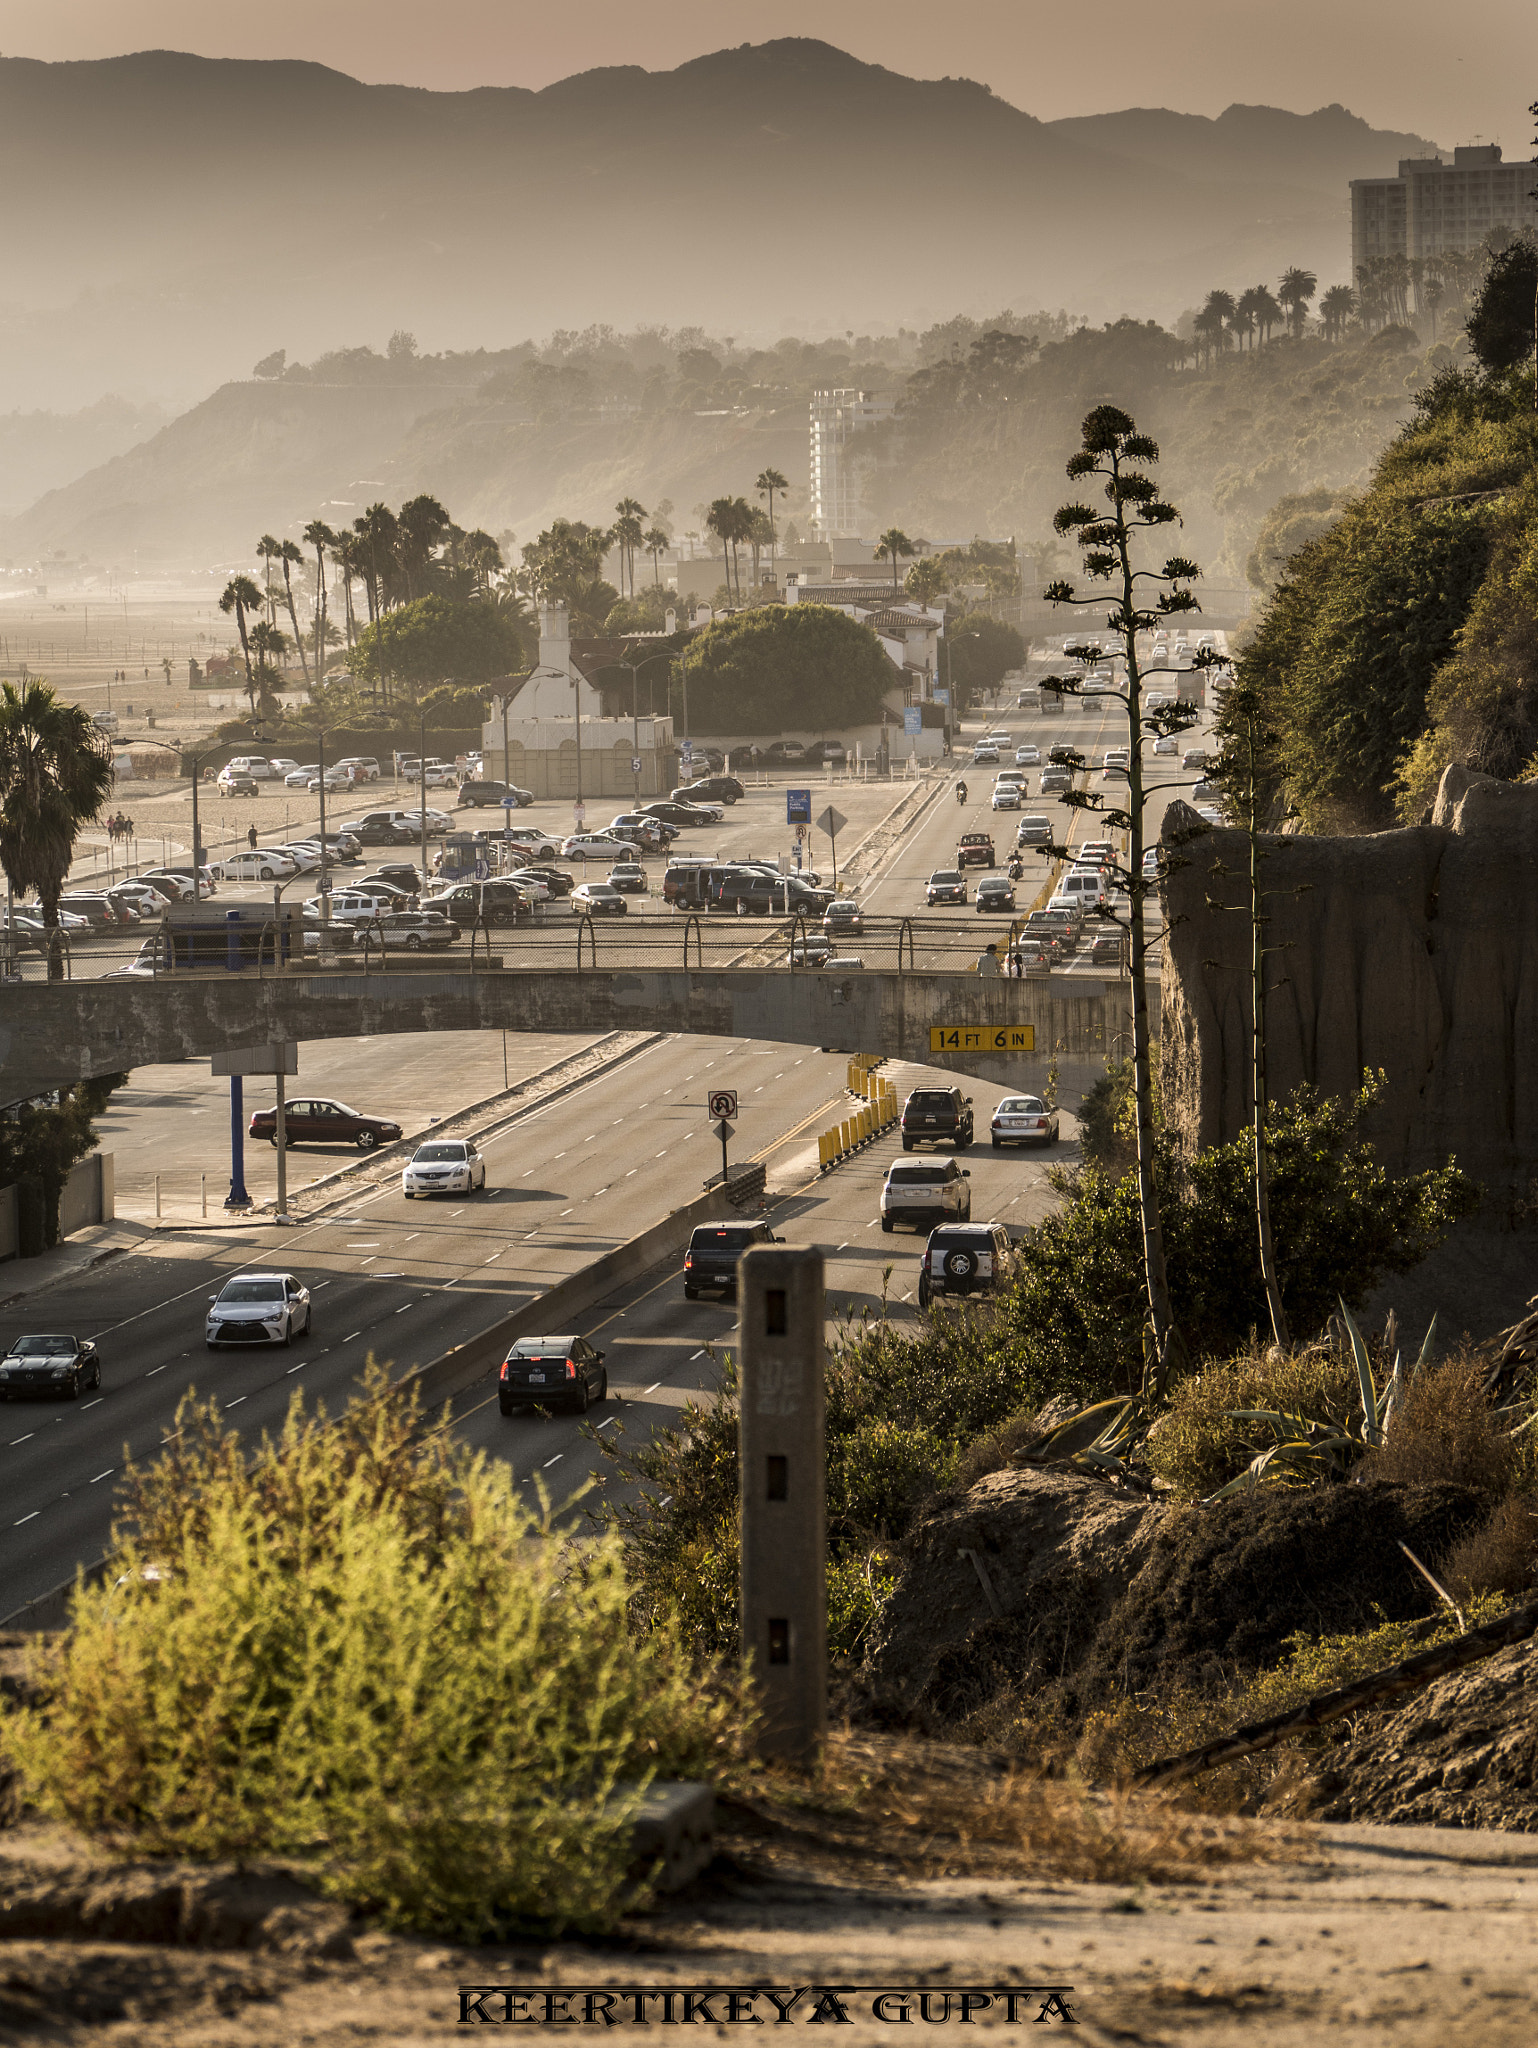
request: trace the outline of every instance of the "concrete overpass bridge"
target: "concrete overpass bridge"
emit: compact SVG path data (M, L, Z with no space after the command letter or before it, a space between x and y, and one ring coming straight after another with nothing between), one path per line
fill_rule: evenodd
M0 1100L11 1102L96 1075L280 1042L409 1032L506 1030L560 1036L626 1030L753 1038L900 1058L1023 1087L1041 1087L1055 1058L1062 1096L1073 1101L1102 1070L1106 1055L1130 1045L1130 998L1126 982L1058 974L1014 980L920 966L838 973L780 966L590 965L475 967L461 953L452 964L292 965L280 972L199 967L143 979L113 978L18 983L0 988Z

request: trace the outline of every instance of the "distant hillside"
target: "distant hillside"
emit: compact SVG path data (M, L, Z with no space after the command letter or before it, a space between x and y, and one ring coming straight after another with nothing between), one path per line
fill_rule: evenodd
M0 417L0 514L13 513L30 505L47 490L76 477L153 435L166 422L166 410L156 405L138 405L110 395L74 413L14 411Z
M1335 107L1306 117L1266 108L1232 108L1216 121L1152 111L1043 124L967 80L914 81L814 41L787 40L719 52L668 72L598 69L535 93L507 88L451 94L363 84L314 64L207 60L163 51L75 65L0 59L0 161L8 191L29 196L0 215L0 374L14 404L78 406L125 384L187 401L280 345L301 356L410 327L430 350L492 344L592 322L694 324L735 335L912 327L964 306L1068 304L1105 318L1136 302L1168 319L1216 274L1269 276L1283 260L1338 278L1346 266L1346 176L1372 174L1430 143L1372 130Z

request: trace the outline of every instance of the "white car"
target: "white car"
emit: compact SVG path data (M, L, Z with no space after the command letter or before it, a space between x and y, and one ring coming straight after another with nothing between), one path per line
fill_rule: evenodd
M1175 755L1178 751L1178 738L1174 735L1162 735L1155 739L1152 750L1154 755Z
M466 1193L484 1189L486 1180L485 1161L470 1140L434 1139L421 1144L402 1170L402 1193L406 1198L446 1193Z
M994 1150L1012 1144L1036 1144L1047 1146L1057 1143L1059 1135L1059 1120L1056 1110L1049 1110L1041 1099L1033 1095L1007 1096L998 1103L991 1118L991 1140Z
M320 772L319 763L300 766L284 774L284 785L289 788L308 789Z
M306 786L313 793L324 788L329 791L351 788L357 779L355 771L350 767L339 765L327 768L323 776L317 770L313 771Z
M258 849L233 855L214 865L213 873L220 880L255 880L269 881L287 878L299 871L297 863L285 852L273 849Z
M1016 766L1023 767L1039 765L1040 759L1039 747L1032 744L1022 744L1016 748L1014 758Z
M889 1168L880 1196L880 1220L883 1231L890 1233L898 1221L909 1222L922 1229L937 1222L970 1221L971 1209L970 1174L953 1159L897 1162Z
M991 808L995 811L1010 809L1019 810L1023 793L1020 784L1001 782L994 786L991 797Z
M427 763L424 769L414 765L403 770L402 779L409 783L422 782L427 787L456 786L458 778L454 770L446 765Z
M974 766L990 763L997 764L1001 758L997 745L985 740L977 743L974 747L972 761Z
M293 863L297 872L309 872L319 868L321 861L320 848L302 843L293 843L280 847L266 849L270 852L278 852L286 854Z
M603 832L572 834L563 841L560 850L562 858L602 858L612 862L620 858L636 858L643 850L635 841Z
M376 757L345 757L335 765L352 770L355 781L378 781L380 777L380 765Z
M217 1296L211 1296L205 1327L205 1342L210 1351L232 1344L260 1343L290 1345L296 1337L309 1334L312 1313L310 1292L290 1273L258 1272L232 1276Z
M525 848L539 860L548 861L556 858L560 852L563 841L537 828L530 826L512 826L497 833L498 840L505 840L512 846Z

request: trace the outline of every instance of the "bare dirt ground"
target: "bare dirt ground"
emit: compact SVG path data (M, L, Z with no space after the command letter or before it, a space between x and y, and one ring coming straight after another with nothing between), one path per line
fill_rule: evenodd
M702 1879L606 1939L468 1949L376 1933L278 1872L111 1866L59 1831L29 1822L0 1835L0 1979L0 2042L102 2043L102 2048L334 2048L373 2040L412 2048L460 2033L461 1986L512 1986L536 1994L522 2010L541 2020L541 1994L556 1987L719 1991L690 2023L726 2031L726 1990L804 1989L790 2023L848 2015L850 2041L889 2037L896 2024L929 2023L959 2025L963 1990L993 1992L967 2024L1008 2025L1004 1993L1017 1992L1016 2024L1063 2025L1053 1989L1084 2042L1263 2044L1263 2048L1311 2048L1323 2030L1338 2042L1525 2044L1533 2040L1538 1841L1484 1830L1262 1825L1103 1804L1087 1835L1077 1793L1051 1808L1016 1806L988 1841L937 1818L945 1771L908 1750L925 1785L910 1805L886 1754L873 1805L767 1796L724 1801L717 1859ZM873 1991L912 1986L913 2021L872 2018ZM1146 1873L1079 1879L1050 1873L1084 1860ZM775 2021L775 2008L762 1996L738 2014ZM953 1790L966 1806L968 1767L957 1765ZM553 2009L583 2024L582 1997ZM506 2007L494 1996L481 2007L496 2024ZM1065 1838L1059 1824L1076 1813L1082 1828ZM615 2022L635 2025L628 2001Z

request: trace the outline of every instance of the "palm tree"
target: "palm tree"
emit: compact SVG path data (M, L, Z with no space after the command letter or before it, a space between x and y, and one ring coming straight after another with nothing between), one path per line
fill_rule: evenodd
M328 547L336 549L339 537L324 521L314 520L304 528L304 541L315 549L317 566L317 588L314 619L316 672L315 679L317 685L324 680L325 668L326 600L325 551Z
M392 555L403 579L408 603L425 592L435 551L448 535L452 523L444 507L430 494L421 494L403 504L395 526Z
M362 576L361 564L363 543L359 534L352 532L333 536L332 543L334 558L342 573L347 647L350 655L354 644L356 624L352 584Z
M1432 269L1426 277L1422 290L1422 296L1430 318L1430 340L1434 344L1436 340L1437 309L1446 295L1446 287L1438 270Z
M1265 286L1259 286L1254 289L1253 307L1262 345L1269 345L1272 330L1283 320L1283 309L1277 298Z
M247 613L259 610L263 604L262 593L250 578L241 573L231 578L219 601L221 610L235 615L244 661L248 692L254 705L255 696L250 653L250 642L246 623Z
M1241 352L1244 346L1244 338L1246 334L1253 336L1259 323L1258 311L1262 288L1257 286L1247 290L1239 296L1232 322L1234 330L1238 335Z
M365 586L371 624L380 616L387 600L387 581L389 569L395 559L399 530L395 516L383 502L377 501L352 523L360 544L357 559L358 572Z
M282 565L286 606L293 629L293 642L299 653L307 690L310 683L310 675L297 620L297 615L291 581L291 566L303 562L303 555L299 546L290 539L285 538L280 545L279 556Z
M880 536L874 552L874 559L890 558L892 569L892 587L895 596L898 586L898 567L899 557L912 559L918 551L915 543L901 530L893 527Z
M248 692L252 710L267 709L276 688L281 685L281 666L290 644L287 636L275 625L261 619L251 631L251 647L257 658L255 676Z
M270 534L264 534L257 543L255 552L264 559L264 601L269 623L275 623L272 581L272 563L281 553L280 543Z
M937 556L929 556L917 561L907 573L904 584L905 591L921 604L931 607L947 587L948 577Z
M0 703L0 862L18 894L36 888L48 941L48 979L63 979L64 965L59 940L59 896L72 863L75 841L82 826L98 818L114 778L110 746L83 708L61 702L47 681L29 681L20 691L6 683Z
M774 519L774 497L776 492L785 493L789 488L788 479L775 468L769 467L760 472L755 484L757 494L766 496L768 501L768 514L771 532L771 576L777 588L777 532Z
M727 584L730 590L734 583L740 600L740 574L737 570L737 545L746 537L751 520L751 510L743 499L723 496L711 502L706 513L705 526L722 541Z
M655 525L646 531L643 537L643 544L646 550L652 557L654 565L654 586L660 589L660 556L672 545L669 536L661 527Z
M766 545L772 545L772 526L764 511L757 507L749 507L749 522L745 537L752 549L752 585L757 593L760 585L760 570L761 552Z
M1210 352L1219 353L1227 346L1227 336L1237 310L1234 296L1225 290L1218 289L1209 292L1201 313L1197 317L1198 328L1207 335Z
M1326 339L1333 342L1341 340L1346 325L1357 310L1356 295L1349 286L1338 284L1327 288L1320 301L1320 316Z
M1301 338L1306 327L1308 305L1317 291L1317 276L1306 269L1294 266L1286 269L1279 280L1278 297L1287 311L1288 323L1295 338Z
M633 497L625 496L615 507L617 518L613 533L621 553L622 575L622 588L628 572L629 597L634 600L634 570L636 550L643 545L644 530L642 523L648 515L645 508Z
M493 536L481 529L475 529L463 538L462 549L463 560L472 577L477 594L485 599L490 599L493 576L503 570L505 565L500 546Z

